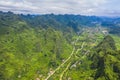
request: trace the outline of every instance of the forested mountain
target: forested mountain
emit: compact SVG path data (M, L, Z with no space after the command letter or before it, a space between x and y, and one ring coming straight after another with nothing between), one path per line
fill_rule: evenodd
M40 26L45 28L46 27L50 26L58 29L64 29L66 27L72 27L74 31L78 31L79 27L83 27L84 25L84 27L88 26L91 27L100 25L106 27L110 29L109 32L112 34L120 34L119 29L120 31L120 18L114 18L102 17L90 16L74 15L70 15L66 14L64 15L60 15L49 14L45 15L21 15L19 16L29 24L35 27L35 26L39 26L40 28Z
M91 69L96 69L96 71L94 77L95 80L97 79L104 80L119 80L120 78L120 70L119 65L120 67L120 61L119 63L120 59L117 57L120 57L120 52L116 50L115 43L113 39L111 38L113 37L108 36L106 36L100 44L99 43L95 50L97 51L93 54L92 59L93 62L91 66L93 68Z
M120 41L120 31L119 33L120 25L120 19L118 18L114 18L100 17L93 16L71 15L67 15L69 14L61 15L48 14L44 15L31 15L15 14L11 12L0 12L0 80L119 80L120 78Z

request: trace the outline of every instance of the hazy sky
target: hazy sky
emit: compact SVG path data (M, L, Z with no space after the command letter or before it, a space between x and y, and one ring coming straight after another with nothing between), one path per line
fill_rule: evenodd
M48 14L52 13L57 14L73 14L90 15L107 16L120 16L120 0L0 0L0 10L3 11L12 11L16 13L20 13L29 14L27 13L36 14Z

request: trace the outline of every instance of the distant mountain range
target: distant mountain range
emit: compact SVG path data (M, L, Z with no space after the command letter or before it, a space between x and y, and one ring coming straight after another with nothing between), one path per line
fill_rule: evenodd
M0 15L0 80L119 80L120 78L120 50L119 52L120 46L120 18L97 17L95 16L69 15L68 14L62 15L47 14L45 15L31 15L15 14L11 12L2 12L1 10Z

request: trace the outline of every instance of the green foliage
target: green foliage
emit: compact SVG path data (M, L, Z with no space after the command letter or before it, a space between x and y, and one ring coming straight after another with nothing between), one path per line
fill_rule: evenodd
M97 47L102 50L105 51L108 49L112 50L116 50L115 42L112 37L108 35L108 36L105 37L103 41L99 44L98 45Z
M66 69L68 63L70 63L70 65L64 74L63 79L64 80L70 79L75 80L119 80L120 78L120 51L118 51L120 47L119 36L112 35L112 38L111 36L107 36L103 39L103 35L102 31L103 27L99 28L96 23L92 23L97 21L103 24L100 25L109 25L102 22L105 19L92 16L92 17L88 16L72 15L56 15L52 14L48 15L24 15L14 14L11 12L6 13L2 12L0 12L0 80L32 80L43 79L65 61L71 54L73 48L75 47L75 52L79 49L81 49L81 50L76 53L69 59L67 63L62 66L59 71L50 78L52 80L58 80L60 75L64 69ZM82 46L81 46L84 41L85 43L82 50L81 48ZM77 43L75 45L74 42L78 39ZM114 30L110 28L110 31L114 32ZM104 40L102 42L101 39L102 39ZM85 26L90 26L88 27Z
M24 21L17 19L18 16L11 13L11 15L9 14L0 14L2 15L0 19L2 21L0 29L0 79L3 80L28 80L37 78L40 74L42 79L44 77L47 75L50 68L54 69L55 68L62 62L62 60L68 57L72 49L71 43L70 45L66 39L67 35L65 37L62 32L54 29L55 28L50 27L46 28L47 29L36 27L30 27L30 25ZM12 22L10 20L12 19L16 19ZM8 18L5 16L9 16L10 18ZM3 25L4 22L7 25ZM4 18L5 18L5 20L1 19ZM12 17L14 17L16 18L11 18ZM2 17L3 15L4 17Z
M113 37L108 36L107 35L99 45L98 43L98 46L96 48L96 52L93 56L92 61L93 59L93 62L91 66L92 69L96 69L96 73L94 75L94 79L97 80L95 79L100 80L118 80L119 78L119 73L114 71L119 68L114 68L117 61L118 62L119 62L118 58L115 56L119 54L116 50L115 43L113 39L111 38Z

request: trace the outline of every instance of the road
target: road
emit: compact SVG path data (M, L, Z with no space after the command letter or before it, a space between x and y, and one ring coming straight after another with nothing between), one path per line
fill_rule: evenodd
M60 79L58 80L62 80L64 73L66 72L70 65L70 62L65 69L60 76ZM78 50L74 53L76 54L81 50L83 49L85 42L83 42L80 49L76 49Z
M72 62L70 62L62 73L61 72L60 79L58 80L62 80L64 74L68 69L71 63Z
M52 73L45 78L45 80L48 80L51 76L55 74L55 72L59 70L65 63L69 61L75 52L75 46L74 46L72 51L69 57L62 63L61 64L61 65L56 68ZM78 36L78 38L72 43L76 44L78 41L80 36ZM80 50L83 48L84 42L83 43Z

